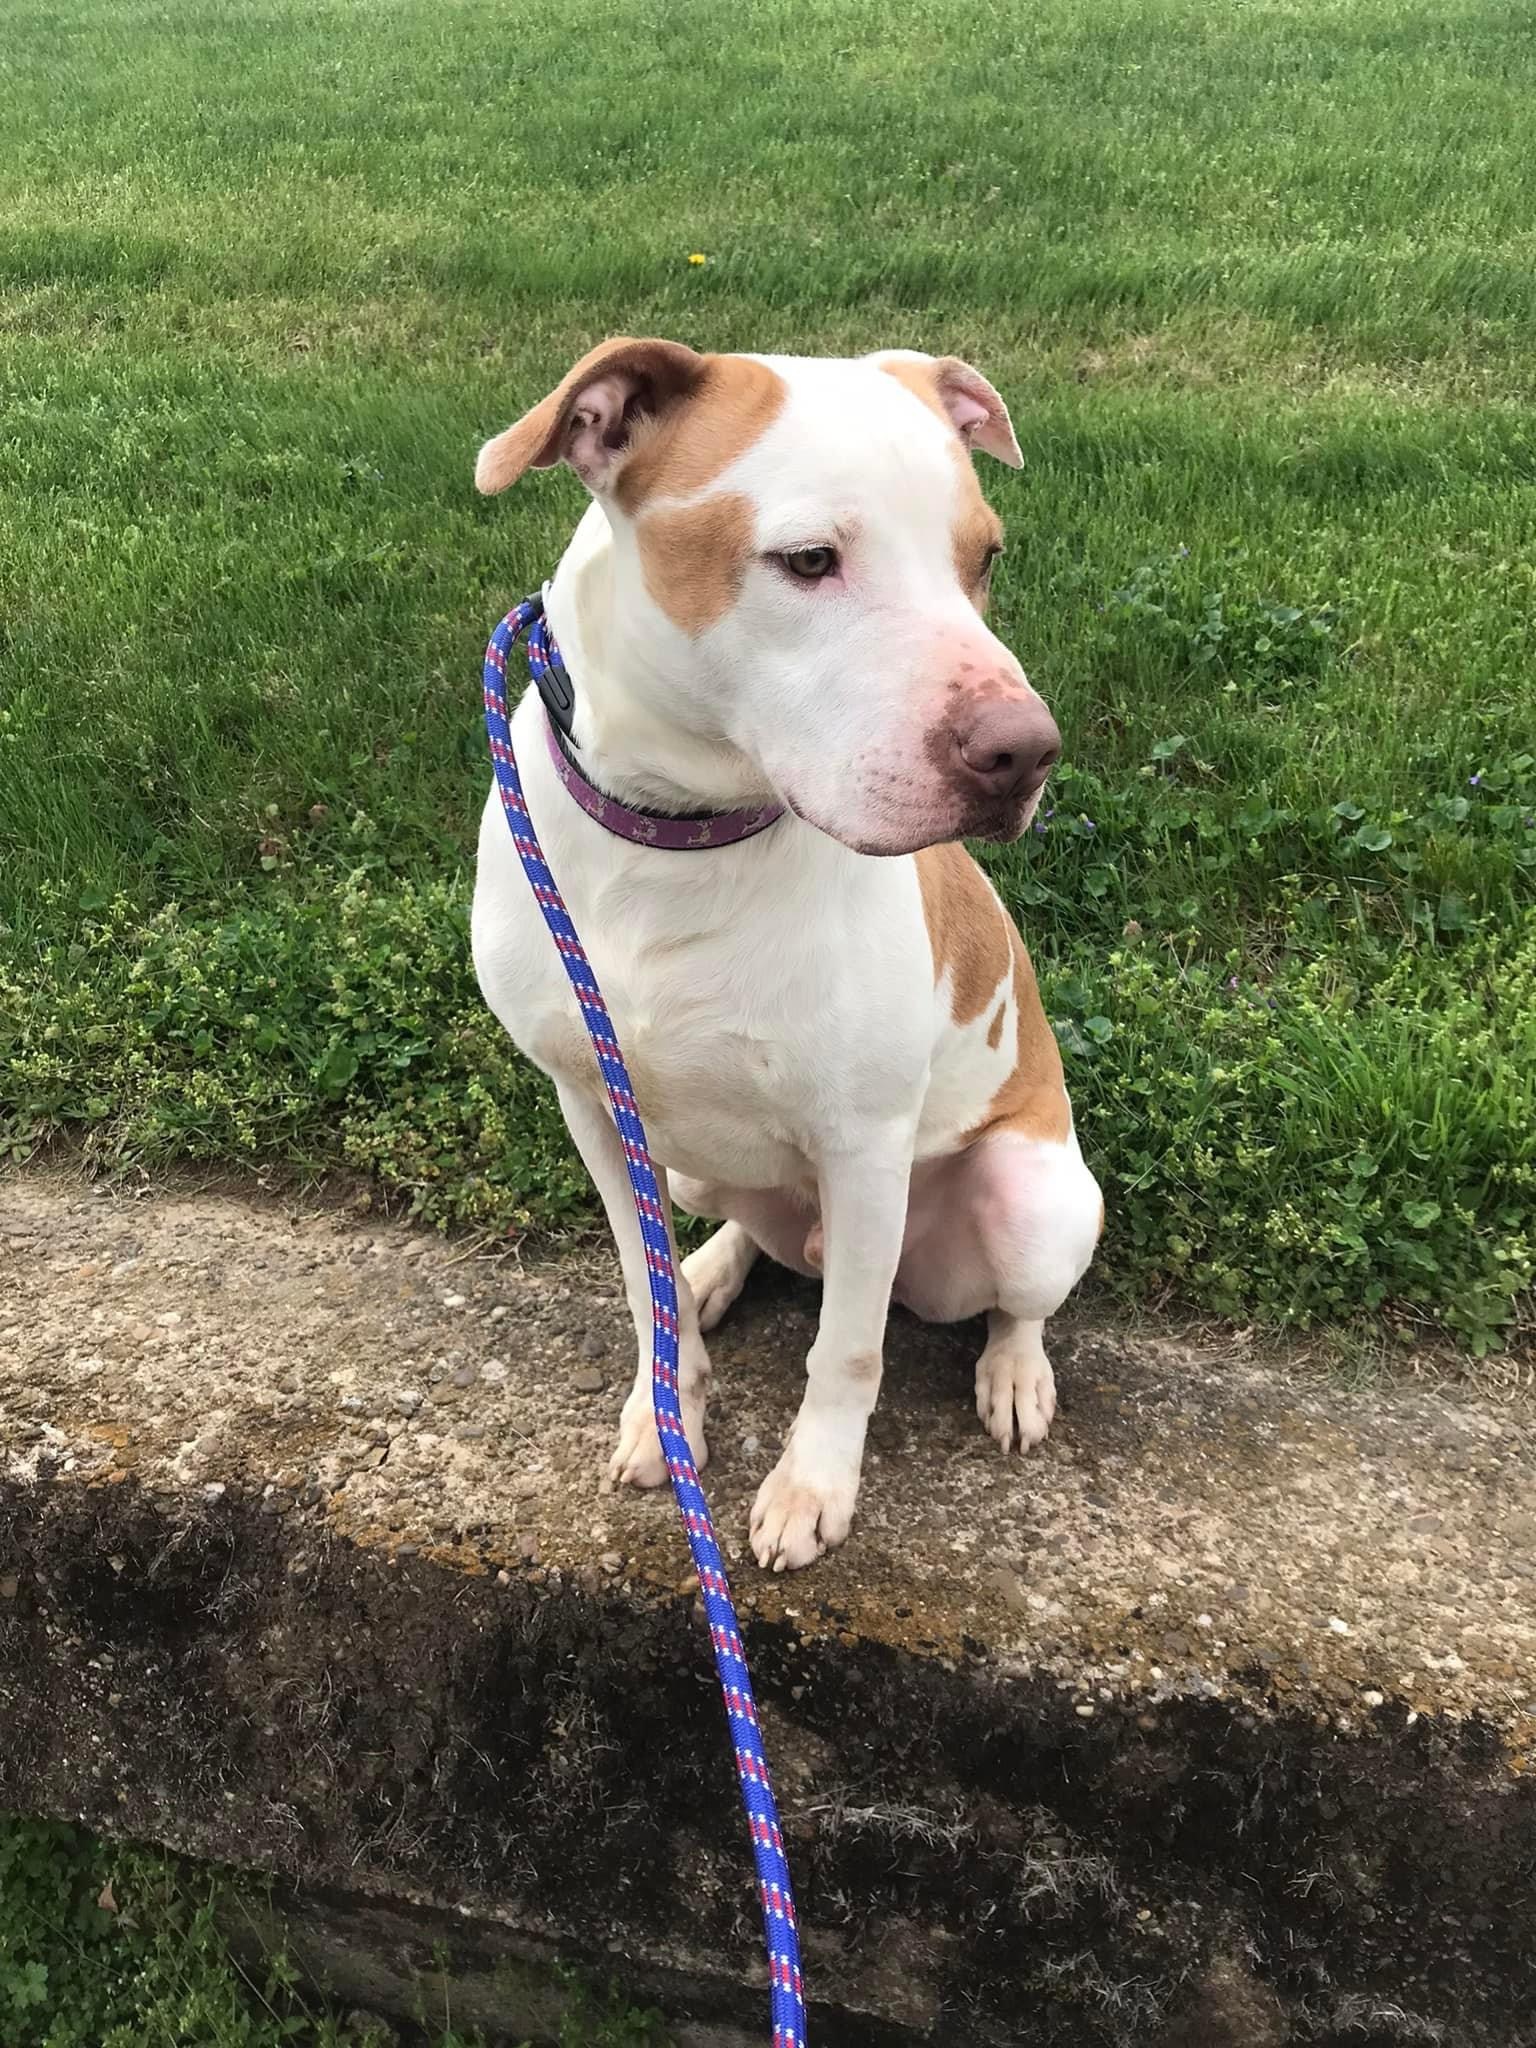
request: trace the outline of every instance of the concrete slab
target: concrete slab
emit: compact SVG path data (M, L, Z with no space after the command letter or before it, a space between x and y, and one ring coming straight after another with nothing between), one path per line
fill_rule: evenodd
M1536 1414L1514 1371L1505 1398L1453 1381L1347 1389L1240 1343L1115 1330L1090 1308L1059 1329L1057 1431L1029 1460L1002 1460L970 1410L975 1330L933 1332L896 1317L854 1542L802 1577L765 1579L744 1549L745 1512L792 1416L816 1302L801 1284L765 1272L718 1333L709 1489L735 1574L800 1887L820 2041L978 2043L1536 2042ZM517 1983L548 1948L604 1960L669 2004L688 2043L757 2039L762 2008L750 1870L686 1553L667 1498L612 1493L601 1475L633 1354L613 1265L597 1252L525 1267L346 1211L186 1187L94 1194L68 1171L13 1174L0 1196L0 1799L276 1872L295 1888L318 1969L358 1967L451 1932L475 2017L511 2033L540 2019Z

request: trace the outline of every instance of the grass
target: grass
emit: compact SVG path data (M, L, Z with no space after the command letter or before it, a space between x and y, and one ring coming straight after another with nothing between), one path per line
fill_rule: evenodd
M232 1947L229 1931L259 1924L244 1905L254 1881L150 1849L103 1842L70 1825L0 1816L0 2036L9 2048L143 2048L149 2043L209 2048L400 2048L397 2029L360 2011L343 2014L300 1986L284 1952L256 1955L249 1940ZM569 1978L558 2048L668 2048L661 2016L632 2007L618 1993L599 1994ZM420 2048L484 2048L482 2036L455 2029L446 2011L452 2000L445 1980L423 1987L413 2038Z
M139 0L70 0L13 15L0 65L10 116L0 160L0 1048L0 1140L18 1157L59 1128L83 1128L98 1157L267 1157L363 1167L436 1220L561 1228L588 1200L546 1090L510 1056L478 1004L466 956L467 853L483 790L477 660L488 622L548 571L581 503L569 477L539 477L491 507L470 490L473 450L605 331L658 331L717 348L924 346L976 359L1011 399L1026 467L986 478L1010 531L995 620L1052 701L1069 746L1045 831L989 859L1034 948L1111 1219L1102 1270L1123 1291L1283 1322L1384 1307L1482 1348L1506 1338L1536 1262L1536 644L1536 165L1522 118L1536 88L1536 16L1489 0L1041 0L1035 8L813 0L671 5L421 0L161 7Z

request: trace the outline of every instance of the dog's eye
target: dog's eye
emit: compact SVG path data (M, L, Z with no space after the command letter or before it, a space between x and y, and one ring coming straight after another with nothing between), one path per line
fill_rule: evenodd
M989 577L996 562L1004 552L1004 546L1000 543L994 543L988 546L983 560L982 573L983 579Z
M835 572L839 564L837 550L829 546L814 546L784 553L780 559L787 570L798 579L809 581L820 580Z

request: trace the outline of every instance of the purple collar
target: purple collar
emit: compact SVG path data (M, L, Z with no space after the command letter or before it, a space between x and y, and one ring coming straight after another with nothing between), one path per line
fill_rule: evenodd
M602 792L588 780L572 754L567 736L573 703L569 677L539 600L539 613L532 621L526 644L531 674L544 705L546 738L551 759L564 786L581 809L605 829L621 839L663 850L719 848L742 842L769 828L786 814L781 805L679 816L628 806Z
M782 805L715 813L673 815L627 806L602 792L584 776L546 713L545 728L550 757L563 784L577 804L600 825L619 838L665 850L691 850L723 847L746 840L774 825L785 813Z

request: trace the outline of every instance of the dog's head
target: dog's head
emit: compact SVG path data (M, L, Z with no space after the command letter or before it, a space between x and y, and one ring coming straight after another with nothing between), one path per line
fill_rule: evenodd
M1047 707L982 616L1003 529L979 489L969 452L976 447L1015 467L1022 461L1005 405L985 377L959 360L895 351L854 360L706 355L668 341L616 339L590 352L539 405L481 449L475 477L482 492L502 491L528 469L568 461L603 507L614 535L615 591L638 690L655 694L653 710L741 753L799 816L856 850L891 855L962 837L1015 838L1028 823L1060 743Z

